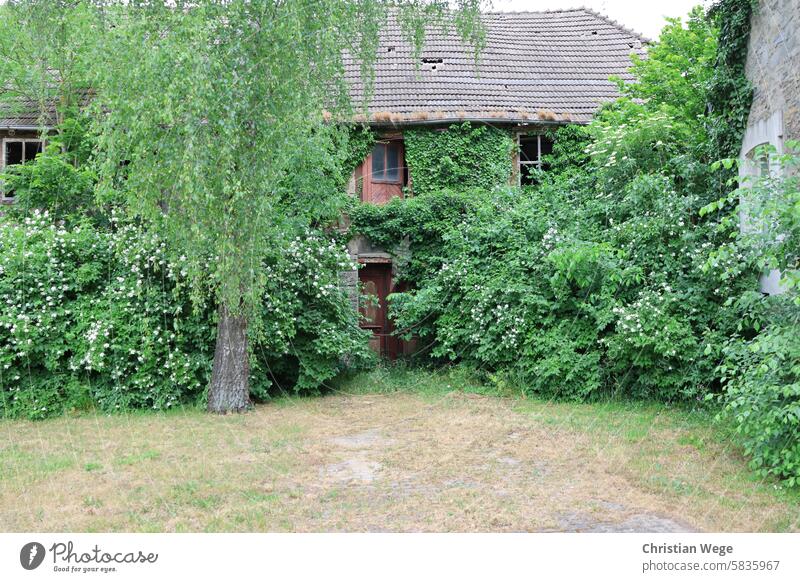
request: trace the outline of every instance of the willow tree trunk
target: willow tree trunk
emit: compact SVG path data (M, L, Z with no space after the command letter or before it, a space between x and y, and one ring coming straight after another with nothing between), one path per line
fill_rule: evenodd
M208 395L208 410L215 413L242 412L252 407L249 397L249 358L247 340L247 319L243 316L233 316L225 306L221 306L211 380Z

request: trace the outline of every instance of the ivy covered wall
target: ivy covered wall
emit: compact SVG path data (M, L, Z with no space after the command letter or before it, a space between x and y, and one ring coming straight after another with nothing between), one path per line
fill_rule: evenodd
M707 16L718 29L718 40L714 71L707 93L708 110L707 123L711 148L711 157L716 158L734 157L738 156L753 97L753 88L745 73L749 40L751 28L751 17L758 0L717 0L711 7Z
M492 189L499 185L507 185L511 177L514 146L514 141L510 130L483 125L474 126L467 122L443 129L425 128L407 129L403 132L406 162L410 171L413 193L417 195L452 188L468 189L473 188Z

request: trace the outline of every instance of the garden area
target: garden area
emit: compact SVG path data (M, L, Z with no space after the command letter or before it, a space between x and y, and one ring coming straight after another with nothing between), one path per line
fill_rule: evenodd
M365 204L346 192L351 175L378 137L370 125L349 122L358 111L339 82L342 47L362 56L367 71L378 2L298 2L255 14L256 3L198 2L200 8L177 14L168 2L133 8L125 2L17 3L0 6L0 54L22 43L37 59L0 61L0 103L36 86L35 102L58 103L54 127L36 158L7 169L0 179L14 200L0 211L0 530L17 531L800 531L800 143L787 141L784 153L761 147L753 163L769 170L741 179L737 160L753 91L744 73L751 1L722 0L667 25L644 59L633 56L630 81L617 79L620 98L603 105L591 123L547 127L553 149L523 187L509 186L516 143L504 127L470 122L404 131L405 155L414 188L384 205ZM342 272L357 269L345 245L358 235L387 250L402 248L397 275L403 290L388 296L397 335L419 349L396 363L382 362L369 348L370 336L342 285ZM465 2L463 36L480 44L474 5ZM782 293L762 294L759 279L777 271ZM409 27L419 30L431 16L411 1Z

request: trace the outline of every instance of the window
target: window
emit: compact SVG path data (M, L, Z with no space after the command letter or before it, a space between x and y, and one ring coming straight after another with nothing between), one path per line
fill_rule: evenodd
M530 171L534 169L546 170L547 168L543 161L543 157L552 154L553 142L543 135L519 135L519 175L520 185L532 185L536 183L536 178Z
M775 148L766 142L754 148L747 154L747 163L749 167L745 169L750 175L758 177L770 177L774 172L773 164L774 160L773 152Z
M36 139L26 139L11 138L3 140L2 163L1 169L5 170L8 166L20 164L33 160L36 156L43 151L43 141ZM13 199L14 195L13 191L4 192L0 191L0 199Z
M402 160L402 144L398 141L389 141L382 143L376 143L372 150L371 179L372 183L385 183L402 184L404 171Z
M740 231L762 238L765 243L775 239L781 240L784 236L775 232L777 224L773 222L772 214L764 205L767 200L748 192L747 188L753 185L755 179L770 179L779 177L781 168L776 155L778 149L767 141L754 147L746 154L740 167L740 178L745 188L740 199ZM767 295L772 295L784 293L785 289L781 284L781 272L776 269L772 269L760 275L759 284L761 292Z
M20 164L34 159L34 157L43 151L43 141L35 139L6 139L4 142L4 150L3 155L4 167L11 165Z

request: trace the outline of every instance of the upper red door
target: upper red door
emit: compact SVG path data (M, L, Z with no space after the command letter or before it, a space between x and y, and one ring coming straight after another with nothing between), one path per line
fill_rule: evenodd
M386 140L375 144L372 151L363 164L362 175L363 179L362 196L362 201L378 204L385 204L394 197L402 197L406 173L405 168L403 144L402 140Z

